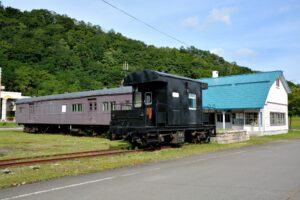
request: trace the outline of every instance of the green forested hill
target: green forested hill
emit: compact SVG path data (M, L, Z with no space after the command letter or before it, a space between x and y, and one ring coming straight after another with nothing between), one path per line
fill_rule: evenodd
M150 69L168 72L193 78L206 77L210 76L212 70L218 70L221 75L235 74L252 72L250 68L240 67L233 63L226 62L223 58L205 51L193 47L176 49L177 48L160 48L135 40L127 38L113 31L105 32L99 27L61 15L55 13L47 10L36 10L21 12L20 10L8 7L4 7L0 1L0 65L3 70L3 85L5 85L7 90L16 91L20 91L25 95L37 96L51 94L96 89L119 86L125 73L122 70L122 66L125 61L129 63L129 72L139 69Z

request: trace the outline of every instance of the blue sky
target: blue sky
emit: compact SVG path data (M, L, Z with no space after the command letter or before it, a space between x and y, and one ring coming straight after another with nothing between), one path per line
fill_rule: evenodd
M238 0L212 0L208 1L200 0L153 0L149 1L127 0L106 0L109 2L123 9L129 13L188 44L204 50L208 50L223 57L228 61L233 62L261 71L282 70L287 79L300 84L300 0L262 0L258 1ZM73 18L101 26L105 30L113 29L128 37L142 41L157 46L180 47L181 44L151 29L116 10L99 0L2 0L3 6L10 6L25 10L37 9L42 8L54 11L60 14L65 14Z

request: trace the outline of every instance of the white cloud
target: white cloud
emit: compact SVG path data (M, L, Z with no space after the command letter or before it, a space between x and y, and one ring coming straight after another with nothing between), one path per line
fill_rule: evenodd
M211 50L210 51L210 52L219 56L224 56L225 54L225 53L224 49L220 48L216 48Z
M205 30L210 26L213 24L218 23L223 23L226 25L230 25L232 20L232 16L231 16L236 10L236 8L230 7L224 7L222 8L213 8L209 13L203 20L198 20L200 19L196 16L193 16L185 18L181 23L182 26L186 28L196 29L201 31Z
M223 8L213 8L210 13L208 17L208 21L211 22L221 22L227 25L231 24L231 17L232 13L237 9L230 7L225 7Z
M247 48L242 48L238 49L235 53L236 56L241 57L253 57L257 55L257 54L254 50Z
M197 17L189 17L185 19L182 21L182 26L188 28L197 28L199 25L199 21Z

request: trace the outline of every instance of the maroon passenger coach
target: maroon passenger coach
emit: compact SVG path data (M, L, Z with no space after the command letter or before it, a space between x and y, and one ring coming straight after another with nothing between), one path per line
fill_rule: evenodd
M83 131L89 133L101 133L108 130L111 118L111 110L123 110L130 109L132 88L130 87L120 87L118 88L107 89L79 92L44 96L21 99L16 102L16 122L19 124L24 125L24 132L62 132Z

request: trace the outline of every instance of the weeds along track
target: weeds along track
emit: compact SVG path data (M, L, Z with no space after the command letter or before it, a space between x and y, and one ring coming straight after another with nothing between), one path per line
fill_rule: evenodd
M88 151L76 152L59 154L47 155L36 156L32 157L16 158L12 159L0 160L0 168L12 167L16 166L33 165L37 164L48 163L66 160L81 158L94 157L99 157L110 156L126 154L133 153L141 152L143 150L129 150L115 149L113 150L109 149L111 150L98 150Z

